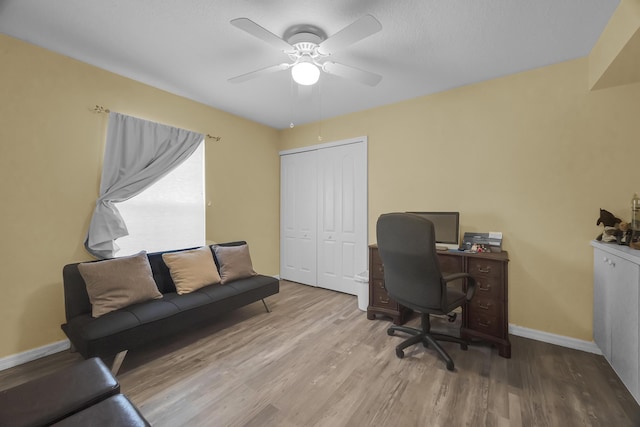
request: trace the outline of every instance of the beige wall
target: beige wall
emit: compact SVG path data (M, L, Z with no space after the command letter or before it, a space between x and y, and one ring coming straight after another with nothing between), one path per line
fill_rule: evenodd
M18 41L0 34L0 187L3 240L0 246L0 284L4 292L0 304L0 358L64 339L58 325L64 321L61 269L64 264L89 258L82 245L99 186L106 116L88 112L96 103L122 113L224 137L221 142L207 141L206 160L207 198L213 205L207 209L207 238L214 241L249 240L256 269L267 274L278 274L279 232L279 150L318 144L318 132L326 142L365 135L369 137L369 242L375 242L375 220L382 212L410 210L460 210L462 231L503 231L505 248L510 254L509 322L520 326L586 340L592 340L592 253L588 243L601 231L595 224L600 206L628 220L631 195L640 191L640 178L634 160L640 157L640 83L589 92L588 59L584 58L412 100L291 129L277 131Z
M90 259L82 245L99 187L107 115L90 113L89 109L98 104L119 112L196 131L222 136L222 142L206 142L206 192L212 206L207 209L207 239L218 241L245 239L250 243L254 263L257 270L266 274L278 274L279 162L277 151L278 133L272 129L133 81L0 34L0 181L2 242L0 246L0 284L2 291L0 302L0 358L65 339L59 327L64 320L64 312L61 271L64 264Z
M592 251L588 243L601 232L596 225L600 207L610 210L628 221L633 192L640 192L640 172L634 160L640 158L640 83L592 92L588 91L588 60L584 58L333 119L281 131L280 150L317 144L319 128L324 143L367 134L369 145L369 242L375 242L375 221L384 212L414 210L460 210L462 231L503 231L505 248L510 254L509 281L509 323L529 328L590 341L592 337Z
M640 0L622 0L589 55L590 72L589 77L590 89L601 89L626 84L640 82Z

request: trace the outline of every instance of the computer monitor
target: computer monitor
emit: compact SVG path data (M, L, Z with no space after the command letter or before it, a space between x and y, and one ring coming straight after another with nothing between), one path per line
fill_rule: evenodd
M450 249L458 249L459 245L459 212L407 212L430 220L434 225L436 242L437 246L444 246Z

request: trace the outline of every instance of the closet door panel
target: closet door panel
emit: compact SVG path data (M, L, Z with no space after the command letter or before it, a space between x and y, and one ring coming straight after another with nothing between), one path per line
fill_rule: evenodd
M318 200L320 216L318 223L319 250L318 255L318 286L335 290L340 290L340 268L339 264L340 254L339 223L340 201L339 186L340 178L334 156L334 151L341 147L318 151Z
M314 152L307 152L294 155L281 156L281 261L280 276L284 279L315 286L317 273L316 252L317 248L316 229L317 214L316 185L316 157Z
M318 161L319 181L319 204L321 216L318 229L319 243L323 248L319 253L318 266L318 286L351 294L357 294L357 287L353 276L366 268L366 147L362 144L352 144L319 151ZM364 248L359 257L356 249L360 247Z
M357 196L357 175L360 171L357 164L359 153L356 147L347 147L350 149L340 158L341 176L341 208L340 212L341 236L341 241L342 245L341 252L342 280L349 282L359 271L355 271L356 263L356 248L359 240L358 231L361 226L358 223L356 218L359 200Z
M350 242L343 241L342 244L341 254L342 256L341 264L342 268L342 279L350 281L361 271L355 271L356 247L354 243Z

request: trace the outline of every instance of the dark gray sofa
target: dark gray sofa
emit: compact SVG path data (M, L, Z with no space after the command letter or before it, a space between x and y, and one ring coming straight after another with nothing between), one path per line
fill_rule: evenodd
M148 422L128 398L120 393L120 384L99 358L90 358L47 375L26 382L0 392L0 426L25 427L56 426L117 426L121 427L150 426Z
M69 339L72 345L84 358L116 356L112 369L115 374L128 350L167 336L180 332L188 331L199 324L248 304L262 300L268 312L270 310L263 299L279 292L279 279L259 274L248 278L236 280L222 285L210 285L187 294L178 295L173 281L161 253L148 253L148 257L156 284L163 297L119 309L96 318L91 317L92 309L84 280L78 269L79 263L67 264L63 269L66 322L60 326ZM221 246L235 246L247 243L242 241L222 244ZM214 260L219 268L219 264L214 252Z

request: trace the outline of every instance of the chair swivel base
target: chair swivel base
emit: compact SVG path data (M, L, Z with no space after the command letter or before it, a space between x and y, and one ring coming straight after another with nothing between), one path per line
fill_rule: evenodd
M452 342L460 344L461 349L466 351L468 348L468 342L460 338L436 333L430 333L430 322L428 314L422 314L422 329L394 325L388 328L387 333L391 336L395 335L395 331L406 333L412 336L396 346L396 355L399 359L404 357L404 349L410 346L420 343L427 349L431 344L445 362L448 370L453 371L455 366L453 360L437 341L443 341Z

